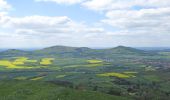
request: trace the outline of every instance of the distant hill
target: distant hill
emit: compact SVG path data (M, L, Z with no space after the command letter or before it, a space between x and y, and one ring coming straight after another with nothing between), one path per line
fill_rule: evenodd
M137 49L148 51L161 52L159 51L164 52L170 52L170 47L137 47Z
M45 49L38 50L31 52L35 55L42 56L43 55L54 56L58 55L56 56L63 57L81 57L81 54L88 53L90 51L92 51L92 49L85 47L75 47L61 46L52 46L54 47L43 48Z
M108 51L110 51L111 53L117 53L117 54L143 54L147 52L143 50L135 49L135 48L131 48L132 47L118 46L119 47L111 48L111 49L108 49ZM107 49L106 49L107 50Z
M1 57L5 57L16 56L24 56L30 54L30 52L21 50L14 49L10 49L8 50L7 50L0 52Z
M52 46L54 47L50 47L38 50L30 51L25 51L13 49L8 50L1 52L0 53L1 56L51 56L68 57L111 57L115 55L115 54L124 55L142 55L149 54L149 52L146 52L146 51L133 48L130 47L120 46L114 48L106 49L93 49L85 47L76 47L60 46Z
M50 47L39 50L34 51L38 53L43 53L47 54L50 53L51 55L51 53L55 54L58 53L56 54L60 53L64 53L73 52L77 49L77 47L73 47L61 46L52 46L54 47Z

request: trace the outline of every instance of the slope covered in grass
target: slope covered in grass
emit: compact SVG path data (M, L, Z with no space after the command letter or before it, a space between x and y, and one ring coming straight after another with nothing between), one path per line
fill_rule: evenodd
M68 88L61 87L53 84L52 83L36 81L1 81L0 84L0 100L130 100L130 99L122 97L114 96L100 93L96 92L86 91L75 90Z

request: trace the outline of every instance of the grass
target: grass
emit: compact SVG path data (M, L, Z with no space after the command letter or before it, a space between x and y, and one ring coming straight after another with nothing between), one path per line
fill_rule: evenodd
M90 67L96 67L103 66L105 64L103 63L98 63L88 64L90 63L86 64L76 65L69 65L61 67L63 68L75 68L82 67L80 68L85 67L83 68Z
M99 63L94 64L96 63L92 64L88 64L83 66L86 67L96 67L103 66L105 64Z
M26 80L27 78L28 77L21 76L19 77L17 77L13 79L20 80Z
M67 75L60 75L56 76L56 78L62 78L66 76Z
M97 92L87 91L76 90L55 85L51 83L46 82L34 81L1 81L0 84L0 100L131 100L125 97L116 96L112 95L105 94Z
M35 80L40 80L44 78L44 76L38 76L40 77L36 77L29 80L37 81Z
M155 71L157 70L153 67L151 66L147 66L149 67L145 67L145 71Z
M156 82L160 82L161 80L161 78L155 75L144 75L144 78L150 81Z
M15 65L23 65L27 62L30 63L36 63L38 61L36 60L30 60L26 57L17 57L17 59L12 63Z
M139 72L128 71L126 71L122 73L126 74L137 74Z
M115 72L111 72L109 73L97 74L97 76L104 76L105 77L112 76L120 78L129 78L134 77L136 76L129 74L131 75L127 74L119 73Z

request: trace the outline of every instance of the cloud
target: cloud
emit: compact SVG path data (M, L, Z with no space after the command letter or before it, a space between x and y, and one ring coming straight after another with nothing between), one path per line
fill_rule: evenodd
M66 25L69 21L70 23L70 19L69 18L65 16L59 17L54 17L42 16L38 16L34 15L36 16L28 16L19 18L9 17L8 16L8 20L10 21L6 22L6 24L8 27L19 28L34 29L38 29L42 28L40 29L51 27L49 28L54 28L61 27L61 25Z
M69 34L73 33L76 34L76 33L78 34L83 33L81 34L88 33L99 33L104 32L104 30L103 28L93 27L89 27L89 26L85 24L80 22L81 23L76 22L65 16L58 17L40 16L29 16L18 18L11 17L7 16L5 17L4 15L4 19L3 17L1 21L0 19L1 25L2 23L5 28L10 28L16 30L18 34L19 33L23 32L33 34L33 33L42 34L64 34L62 33Z
M81 5L91 10L93 10L99 12L103 12L102 14L106 15L104 19L101 19L101 22L105 25L110 25L113 29L114 30L118 30L116 31L107 33L110 35L115 35L117 36L118 34L125 37L132 36L130 37L136 36L143 37L143 36L147 37L149 35L153 37L156 36L162 37L165 35L166 37L168 33L169 35L170 29L170 0L100 0L100 2L97 0L89 0L87 1L82 3ZM150 41L154 41L151 37Z
M105 34L109 35L114 38L117 37L122 39L121 42L117 42L118 44L133 45L138 46L136 45L140 44L140 46L168 46L167 42L170 42L170 40L167 39L170 38L169 31L170 33L170 0L100 0L100 2L97 0L89 0L87 1L82 3L81 5L89 9L100 13L101 11L105 16L105 18L100 20L100 22L104 24L103 26L108 25L110 25L113 30L117 30Z
M10 6L6 1L7 0L0 0L0 11L5 10L7 10L11 8L11 4Z
M85 7L92 10L99 12L103 12L106 18L100 20L102 21L99 21L105 24L103 26L107 24L112 26L114 28L112 29L120 30L120 35L123 30L126 33L125 31L129 31L134 32L133 34L138 33L134 31L141 31L141 33L145 33L143 32L150 33L157 31L154 33L168 33L170 25L169 26L170 14L170 0L126 0L82 0L83 1L79 2L81 6ZM71 2L75 0L73 0L68 0L68 2ZM117 34L117 32L110 32L112 33ZM44 0L47 1L53 1L51 0ZM59 2L58 0L54 0L54 1L58 1ZM159 27L157 26L154 25L159 25ZM64 0L62 1L65 2Z
M13 17L9 16L3 11L0 12L0 44L2 48L7 46L12 48L15 47L38 47L36 46L42 47L56 45L86 46L97 47L104 47L121 45L132 46L169 46L170 38L169 31L170 33L170 0L35 0L38 2L52 2L60 4L64 4L74 6L74 4L78 4L81 6L104 15L106 18L101 19L96 23L90 23L78 22L66 16L56 16L52 17L48 16L42 16L36 15L21 17Z
M96 11L106 11L115 10L128 9L132 9L136 7L143 8L149 8L164 7L169 7L170 5L170 0L100 0L100 2L97 0L87 0L87 1L82 3L83 6L88 8L89 9Z
M137 11L135 10L116 10L107 12L106 15L107 18L101 21L108 24L115 28L117 28L123 30L128 30L133 32L134 30L137 31L146 32L148 34L153 33L168 34L170 30L170 8L169 7L167 8L146 9L142 9Z
M85 0L34 0L37 2L54 2L60 4L65 4L70 5L80 3L84 1Z
M39 42L38 41L44 44L40 46L57 45L55 44L59 43L67 45L70 43L75 43L73 44L80 43L79 45L81 45L82 41L88 39L87 37L87 33L91 38L95 38L96 35L107 33L106 32L104 28L91 25L92 26L90 26L85 23L78 22L74 21L66 16L58 16L54 17L44 16L40 16L34 15L36 16L17 17L13 17L5 15L0 17L0 23L1 27L0 28L7 31L5 34L0 32L0 40L4 41L2 42L6 41L6 43L4 46L8 43L14 44L12 43L15 43L15 46L21 46L18 44L22 44L24 46L31 46L26 44L35 42ZM14 42L8 42L8 40L12 41ZM9 46L11 44L7 45ZM25 43L24 41L25 39Z

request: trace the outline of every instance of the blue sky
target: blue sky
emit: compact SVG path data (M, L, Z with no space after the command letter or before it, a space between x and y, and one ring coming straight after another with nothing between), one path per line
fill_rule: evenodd
M104 15L101 14L85 8L80 6L77 4L73 6L57 4L52 2L43 2L35 3L35 1L33 0L7 0L14 8L11 10L9 14L12 16L21 17L34 15L49 16L67 16L72 19L78 21L84 21L90 23L94 23L98 21L103 18L104 18Z
M36 48L57 45L92 47L114 47L120 45L135 47L169 47L170 37L170 0L163 0L165 1L157 0L138 0L0 0L0 48Z

